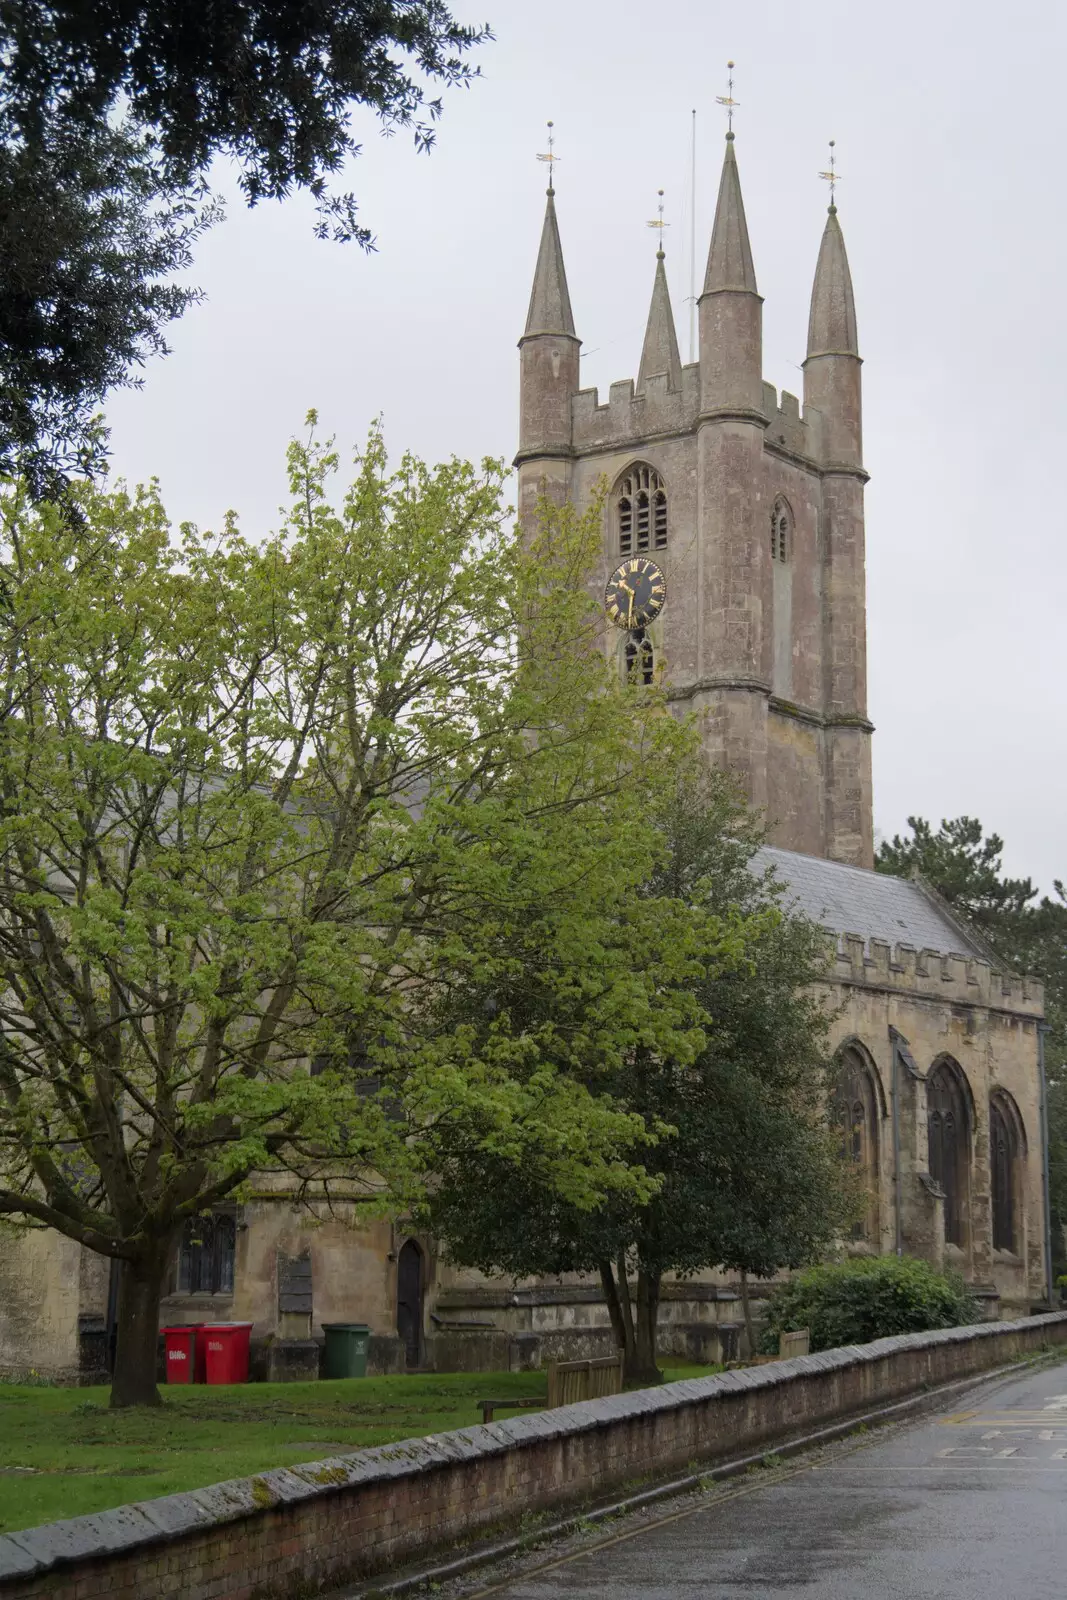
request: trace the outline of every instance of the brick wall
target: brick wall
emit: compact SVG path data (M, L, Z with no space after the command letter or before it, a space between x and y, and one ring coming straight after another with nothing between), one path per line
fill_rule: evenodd
M0 1598L9 1600L90 1600L97 1595L149 1600L176 1594L186 1600L279 1600L387 1570L401 1562L517 1519L521 1512L577 1504L654 1473L675 1470L697 1460L723 1458L962 1376L971 1375L1048 1345L1067 1345L1067 1313L898 1338L591 1402L357 1453L0 1537Z

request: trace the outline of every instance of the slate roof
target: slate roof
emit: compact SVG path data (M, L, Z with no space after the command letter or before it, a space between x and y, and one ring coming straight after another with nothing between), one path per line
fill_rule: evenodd
M785 903L838 935L850 934L923 949L990 960L990 952L958 924L938 898L920 883L766 845L755 856L756 867L772 867L778 880L786 885Z

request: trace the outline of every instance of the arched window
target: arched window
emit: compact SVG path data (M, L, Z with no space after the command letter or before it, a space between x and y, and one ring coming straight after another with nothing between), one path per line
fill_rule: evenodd
M176 1289L178 1293L201 1294L232 1294L234 1286L235 1246L235 1218L229 1214L199 1216L188 1220L184 1227L180 1246Z
M775 501L771 519L771 540L770 544L772 560L782 563L788 562L792 555L793 532L792 515L787 502L780 498Z
M1019 1253L1019 1210L1017 1199L1021 1145L1020 1124L1017 1111L1007 1095L998 1090L990 1099L990 1175L993 1248Z
M849 1048L842 1053L832 1107L833 1122L840 1132L842 1156L853 1165L868 1196L866 1215L856 1223L853 1230L853 1238L876 1241L878 1228L877 1210L879 1162L879 1099L871 1072L858 1049Z
M628 680L644 686L650 686L654 683L655 673L655 653L652 641L644 630L639 630L626 635L624 649L625 673Z
M928 1162L930 1176L938 1183L944 1193L944 1225L946 1242L961 1247L965 1244L966 1211L969 1198L970 1176L970 1120L962 1073L955 1063L945 1059L934 1066L927 1080Z
M620 554L628 555L666 548L668 532L667 496L659 474L646 465L638 464L631 468L617 486L615 498L618 549Z

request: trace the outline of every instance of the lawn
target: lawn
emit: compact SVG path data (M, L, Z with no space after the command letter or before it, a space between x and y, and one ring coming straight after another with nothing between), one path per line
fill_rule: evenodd
M164 1389L164 1408L109 1412L107 1389L0 1385L0 1533L93 1512L132 1501L153 1498L267 1470L412 1437L463 1427L480 1421L478 1398L545 1394L545 1374L480 1373L472 1374L424 1374L324 1382ZM714 1368L680 1367L667 1369L667 1379L705 1375Z

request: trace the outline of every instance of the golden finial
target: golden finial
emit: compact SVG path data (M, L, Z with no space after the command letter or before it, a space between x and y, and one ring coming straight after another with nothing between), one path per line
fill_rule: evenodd
M646 225L651 228L659 230L659 246L657 252L657 259L664 259L662 230L669 226L664 219L663 189L658 189L658 219L648 221Z
M829 144L829 169L819 172L819 177L829 183L830 201L829 209L831 213L836 213L835 194L836 182L840 181L841 175L836 171L835 148L836 140L830 139Z
M549 175L548 192L550 196L554 193L554 165L560 158L554 152L553 120L549 120L547 124L548 134L548 153L538 153L537 158L540 162L548 163Z
M735 64L732 60L727 62L728 72L728 87L726 96L716 96L717 103L726 108L728 116L728 128L727 139L733 139L732 120L734 109L739 107L740 103L733 98L733 90L734 86L733 73Z

